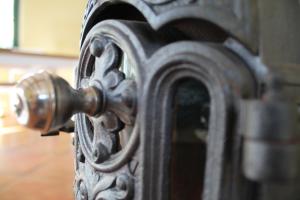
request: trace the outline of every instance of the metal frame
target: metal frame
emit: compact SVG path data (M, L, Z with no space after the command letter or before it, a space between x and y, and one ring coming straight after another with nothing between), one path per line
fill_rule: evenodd
M297 159L298 151L290 150L298 147L298 140L288 145L284 145L299 136L284 132L300 130L295 126L290 126L287 118L283 117L282 126L274 124L277 118L265 110L269 109L281 116L291 116L293 120L299 113L295 112L300 101L299 85L300 65L298 44L300 40L298 24L300 20L299 2L295 0L288 2L278 1L227 0L221 1L193 0L90 0L87 6L82 30L81 51L85 53L86 43L96 26L100 28L97 34L107 37L124 52L128 54L136 69L137 99L137 114L135 121L134 143L129 142L130 154L112 153L112 157L123 159L115 168L99 168L85 159L90 153L81 150L83 138L87 137L87 129L83 129L87 124L81 116L77 117L77 125L75 141L77 150L75 194L77 199L131 199L156 200L169 199L168 190L169 181L168 170L170 156L170 118L172 93L178 81L184 78L191 78L200 81L206 85L212 100L209 130L207 160L205 174L203 200L273 199L275 195L270 195L269 188L277 187L283 189L275 192L278 199L298 199L295 194L289 192L298 186L283 187L284 183L294 181L298 176L298 170L287 173L283 173L298 167ZM285 137L263 136L257 135L276 126ZM278 147L290 165L284 167L276 154ZM77 75L83 69L83 65L79 65ZM262 111L257 110L254 104L261 106ZM269 140L279 142L275 146ZM113 167L117 159L110 163ZM269 160L270 164L266 165L265 160ZM76 76L79 82L83 78ZM265 97L269 103L263 103ZM257 150L257 142L261 145ZM267 117L262 119L260 115ZM269 129L263 129L266 125Z

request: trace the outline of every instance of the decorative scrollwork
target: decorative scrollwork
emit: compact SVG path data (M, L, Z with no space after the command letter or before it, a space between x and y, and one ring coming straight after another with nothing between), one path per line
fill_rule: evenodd
M98 102L99 109L97 114L93 116L89 116L82 114L76 114L76 126L77 134L81 149L84 156L84 163L90 164L92 168L100 172L111 172L120 168L127 163L129 158L135 152L138 142L138 127L136 122L137 106L137 83L138 71L135 71L140 63L140 57L145 55L143 49L138 49L142 54L137 54L128 50L128 47L134 38L134 34L129 32L120 36L115 36L124 30L124 24L109 19L108 21L99 23L93 27L86 37L81 49L79 64L76 74L76 86L78 89L83 88L95 88L101 92ZM128 74L128 69L132 69L131 74Z
M128 200L132 198L133 196L133 182L131 178L127 175L126 174L122 174L116 177L112 176L106 176L101 179L99 183L95 186L94 191L92 195L92 200Z
M77 87L95 87L102 91L101 101L99 106L102 112L95 116L84 117L83 120L86 125L84 132L89 133L91 142L86 142L86 136L79 132L79 138L82 142L83 154L86 148L91 150L85 153L88 160L96 164L100 164L109 159L112 154L116 153L117 141L117 132L123 129L124 125L133 125L135 120L136 106L136 86L134 80L125 79L125 74L118 69L120 65L122 54L121 50L108 38L96 32L89 37L88 41L84 43L79 65L80 68Z
M88 192L87 187L83 179L82 178L78 178L76 181L75 185L75 189L76 193L75 194L75 198L78 200L88 200Z
M142 73L138 70L145 70L141 66L141 60L145 60L145 50L139 41L136 33L141 27L141 23L132 23L129 27L124 21L108 20L97 24L90 31L86 37L81 49L81 53L78 67L76 72L77 80L76 85L77 89L93 87L101 91L101 96L99 101L99 112L93 116L82 114L76 114L75 142L76 152L76 171L77 177L75 187L76 200L81 200L87 196L89 200L114 200L128 200L133 198L134 179L140 175L138 170L139 162L138 158L139 130L137 112L137 94L141 95L143 94L141 82L140 78Z
M94 85L100 87L105 93L105 97L103 103L104 110L106 110L108 114L105 115L104 118L109 118L106 122L101 124L104 128L110 129L110 132L120 129L120 123L116 121L119 120L126 124L131 124L134 122L135 106L135 83L131 80L126 80L124 73L118 70L122 54L117 46L109 39L97 34L92 37L89 48L91 53L95 58L94 64L86 66L87 74L85 74L85 78L87 78L90 85ZM112 127L112 123L109 123L111 120L116 127ZM91 70L94 70L90 76Z
M79 145L77 145L76 154L76 159L80 162L84 162L85 160L85 158L81 149Z

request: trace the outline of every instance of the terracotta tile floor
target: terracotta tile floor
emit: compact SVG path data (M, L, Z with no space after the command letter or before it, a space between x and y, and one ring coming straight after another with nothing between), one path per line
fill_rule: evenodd
M39 133L31 130L25 129L13 123L11 119L0 119L1 123L6 128L0 127L0 200L69 200L73 199L73 193L72 189L73 185L73 147L71 143L71 136L66 134L61 134L60 136L48 137L40 137Z

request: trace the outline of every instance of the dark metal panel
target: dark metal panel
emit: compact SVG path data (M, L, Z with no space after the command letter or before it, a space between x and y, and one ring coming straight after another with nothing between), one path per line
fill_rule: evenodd
M238 200L243 199L251 199L250 194L251 187L248 182L240 176L239 155L240 135L236 134L235 119L238 105L236 100L242 97L248 97L253 96L254 86L253 80L244 64L232 54L222 46L188 42L179 42L166 46L155 53L149 61L149 66L148 76L145 82L145 94L140 101L144 104L141 108L141 131L142 174L142 191L144 200L151 199L168 199L168 161L170 158L168 142L170 139L170 118L166 115L171 112L171 104L172 92L177 82L185 78L191 78L203 82L209 91L211 98L211 114L209 128L207 159L205 178L205 187L203 197L204 200L234 199ZM233 142L231 137L234 137Z
M143 14L146 19L154 29L158 29L174 21L189 18L207 20L219 26L246 45L250 49L254 52L256 52L258 47L257 32L257 4L256 0L249 0L245 1L241 0L224 0L220 1L196 0L184 0L154 1L146 0L142 1L138 0L90 0L85 19L83 36L83 40L89 29L95 22L96 15L101 20L101 12L108 6L120 3L127 3L133 6ZM114 18L114 13L111 13L111 18Z
M260 31L260 53L264 62L268 65L274 65L282 67L282 66L291 65L291 64L300 66L300 48L299 50L300 42L300 6L299 1L295 0L284 1L280 0L264 0L259 2L259 19L260 23L259 27Z

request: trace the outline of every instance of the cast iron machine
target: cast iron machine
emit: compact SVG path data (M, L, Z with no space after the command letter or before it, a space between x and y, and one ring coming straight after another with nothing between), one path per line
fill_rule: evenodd
M296 200L300 198L300 131L299 127L300 109L300 1L264 0L259 1L247 0L90 0L87 6L83 24L81 42L81 52L76 72L76 85L74 90L63 79L45 72L34 75L20 81L16 87L15 104L14 108L19 122L24 125L42 131L43 135L52 135L61 130L72 130L72 115L75 121L74 136L76 171L74 190L76 200L86 200L103 199L180 200L187 199L220 200Z

